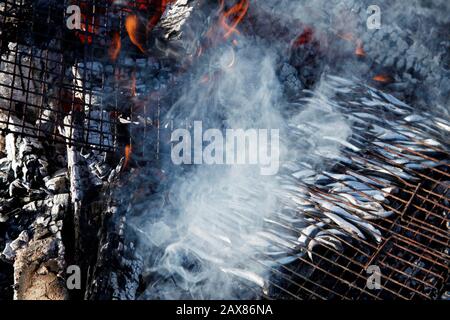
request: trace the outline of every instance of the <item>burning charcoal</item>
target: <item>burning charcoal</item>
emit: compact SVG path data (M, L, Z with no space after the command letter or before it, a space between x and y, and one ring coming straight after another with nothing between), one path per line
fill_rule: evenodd
M62 174L56 176L47 180L45 183L46 188L54 193L63 193L67 191L68 181L66 174L63 170Z
M4 159L0 159L0 190L5 188L7 186L8 182L11 177L11 162L6 158L2 158Z
M16 178L20 178L25 185L39 181L48 175L47 170L48 164L45 157L42 154L43 147L36 138L15 136L14 134L10 133L6 137L8 159L11 163L12 169Z
M7 158L1 158L0 161L0 171L4 172L8 172L11 168L11 161Z
M29 82L30 88L25 87L25 82L19 77L12 76L15 74L15 56L14 52L18 51L18 59L17 63L19 64L20 72L24 75L28 75L30 72L30 48L11 43L9 46L11 53L7 55L6 60L0 64L0 67L3 72L0 75L0 97L10 97L12 96L14 100L26 105L27 105L27 113L30 117L31 122L36 118L37 112L36 108L29 105L39 105L39 95L34 94L34 92L39 92L39 89L35 87L35 83L33 81ZM19 103L11 103L11 112L20 117L24 115L23 110L18 109ZM5 103L2 98L0 103Z
M42 111L38 120L38 124L37 125L40 130L39 134L44 135L51 135L53 132L56 125L55 124L56 121L55 116L55 111L58 109L54 106L51 106L51 109L46 109Z
M42 102L42 95L38 93L42 91L39 83L42 82L49 90L56 82L57 74L62 71L59 62L61 58L60 54L55 51L49 50L43 50L26 46L9 43L9 53L0 68L6 73L0 73L0 97L10 97L16 102L6 102L10 105L9 109L13 115L30 123L34 123L39 116L38 107ZM44 62L46 69L42 71L41 66Z
M104 163L100 165L98 163L95 167L98 173L98 177L103 180L107 178L109 175L111 171L111 170L110 166Z
M14 213L14 207L17 203L18 202L18 198L10 198L8 199L3 199L0 205L0 213L2 216L3 223L4 222L6 222L9 218L10 215Z
M19 179L16 179L10 184L9 189L9 193L10 197L19 197L25 195L30 188L29 186Z
M102 180L106 180L111 172L111 167L105 162L105 158L106 154L104 153L100 153L97 151L92 151L87 153L82 153L83 157L86 161L91 173L91 180L94 185L100 186L103 184Z
M117 180L124 167L125 159L126 158L122 158L119 162L119 163L111 172L108 178L108 183L112 183L115 182L116 178Z

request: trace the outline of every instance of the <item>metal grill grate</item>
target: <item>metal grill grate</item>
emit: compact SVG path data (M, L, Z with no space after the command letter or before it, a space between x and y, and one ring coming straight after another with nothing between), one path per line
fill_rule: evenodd
M325 246L320 250L313 253L313 263L307 257L299 258L302 262L289 267L282 266L277 270L273 270L273 286L281 297L299 299L421 299L438 299L449 283L448 269L450 236L448 232L449 224L449 180L448 165L418 173L423 179L416 185L405 182L397 196L390 195L390 204L384 206L395 213L392 217L371 223L381 230L384 236L380 245L358 240L358 246L347 240L341 239L345 247L344 254ZM379 289L373 290L368 288L367 281L369 276L368 271L370 266L380 267L381 285Z
M127 58L112 57L116 38L122 38L124 19L130 8L115 6L113 13L109 1L83 1L77 0L47 3L40 8L27 0L7 0L1 4L0 19L2 31L0 41L1 54L0 61L0 130L6 133L15 133L48 139L54 142L64 142L71 145L106 151L111 151L130 143L129 139L131 126L138 124L140 128L147 128L156 122L158 100L153 96L139 97L139 83L136 84L137 73L141 70L150 68L154 60L143 58L134 52L136 48L125 48L121 50ZM70 30L65 26L69 17L65 9L70 5L76 5L81 8L81 30ZM140 99L147 102L144 107L138 109ZM151 111L146 107L149 103L155 106Z

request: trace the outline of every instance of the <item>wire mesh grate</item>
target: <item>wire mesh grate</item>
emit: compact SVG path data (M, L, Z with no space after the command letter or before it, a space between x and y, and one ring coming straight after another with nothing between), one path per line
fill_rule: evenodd
M145 97L147 103L141 103L144 107L138 109L141 89L146 86L136 82L138 73L154 64L153 59L143 59L131 52L126 59L121 59L113 52L114 42L123 30L124 18L130 8L116 6L112 15L109 1L72 1L52 2L41 7L26 0L9 0L1 3L0 16L1 29L0 46L1 50L0 65L0 130L6 133L13 133L48 139L55 142L105 151L112 151L129 143L130 127L134 125L146 128L157 122L157 99ZM69 16L65 9L71 5L77 5L81 10L81 29L72 30L66 27ZM155 108L147 108L149 100Z
M391 197L387 209L394 211L395 215L381 221L372 222L374 226L382 230L383 238L379 245L363 241L363 245L354 246L349 240L341 239L345 247L344 252L341 253L330 247L325 246L313 253L313 262L306 257L299 258L301 263L280 267L281 272L273 271L276 293L285 298L307 299L436 299L442 294L449 282L448 269L449 254L448 250L450 239L448 232L449 189L448 167L424 173L424 179L417 185L404 185L398 195ZM378 267L380 271L380 288L369 289L368 284L370 266Z

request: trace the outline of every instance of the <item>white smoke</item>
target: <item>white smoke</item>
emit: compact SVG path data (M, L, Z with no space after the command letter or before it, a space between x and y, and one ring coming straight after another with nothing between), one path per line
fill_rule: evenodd
M275 220L281 206L276 195L280 189L279 180L271 176L261 176L258 166L201 166L189 168L185 172L172 174L168 187L168 194L165 206L157 205L149 199L145 211L129 224L142 235L142 242L148 244L146 273L154 274L153 281L146 289L142 298L155 299L176 299L181 298L220 299L253 298L268 290L273 265L271 255L283 256L295 249L298 234L277 234L266 229L266 222ZM305 138L315 142L313 146L327 148L330 153L339 153L337 145L321 138L325 135L337 136L345 141L350 132L349 127L337 113L306 103L298 106L289 119L281 111L289 106L283 95L283 86L276 73L283 58L272 44L256 37L240 35L237 46L223 44L206 53L184 79L183 94L168 113L168 118L175 119L175 123L200 121L212 128L246 129L251 128L278 129L286 134L289 122L305 123L316 128ZM281 162L303 159L308 157L308 149L295 148L304 138L298 136L290 137L284 136L280 144ZM318 90L325 97L327 93L326 88L319 86Z
M236 297L233 275L243 277L254 283L259 281L262 287L266 286L263 282L267 277L264 266L256 262L258 252L253 241L263 229L264 220L274 214L277 204L273 191L278 188L276 180L272 177L262 177L258 168L247 166L200 166L176 180L170 186L170 202L178 211L174 219L166 224L165 217L155 223L149 223L140 228L154 241L156 246L163 247L164 254L155 263L153 269L177 279L176 286L188 292L193 298L231 298ZM254 128L279 129L284 123L277 108L281 102L281 87L275 72L276 61L274 53L268 48L255 43L251 40L240 38L240 48L228 47L212 54L202 66L197 78L193 79L186 93L174 107L174 114L179 107L190 111L189 120L204 120L221 128L240 129ZM147 290L148 297L159 297L178 298L177 290L154 287ZM200 83L203 73L214 74L219 78L205 84ZM186 260L196 260L199 264L197 268L185 267Z

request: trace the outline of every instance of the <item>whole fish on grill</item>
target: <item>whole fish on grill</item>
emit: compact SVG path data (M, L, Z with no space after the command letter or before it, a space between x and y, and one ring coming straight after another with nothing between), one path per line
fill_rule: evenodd
M320 244L340 251L345 247L340 239L332 235L337 233L367 241L383 242L383 234L374 223L378 220L387 219L396 214L389 206L389 196L395 194L402 181L417 183L422 171L448 165L446 137L449 135L444 131L450 121L437 118L426 112L421 113L390 95L373 88L335 76L328 76L325 82L327 87L337 93L331 105L324 107L326 100L321 96L317 97L313 94L303 100L309 105L326 110L330 108L339 110L343 117L354 123L352 134L347 141L331 137L323 137L340 145L342 152L351 161L341 161L342 155L329 158L337 163L331 170L317 170L314 175L312 168L289 173L309 192L303 192L303 201L312 205L317 209L314 222L304 229L311 239L308 243L307 250L312 251ZM284 179L285 189L295 190L295 183L290 179ZM290 127L302 131L302 126L297 123L290 123ZM298 208L300 215L303 208L294 200L291 205ZM311 233L319 224L323 231ZM316 222L328 217L330 223ZM305 244L305 235L301 234L301 243ZM326 240L323 240L323 234L328 232ZM312 252L308 252L309 256L312 260Z
M333 254L342 254L350 247L376 246L386 239L385 231L379 227L381 221L394 219L400 214L390 203L403 183L418 183L421 172L449 164L446 126L450 126L450 121L436 118L429 114L418 111L389 95L359 82L334 76L324 76L322 86L327 88L327 96L319 90L304 93L305 98L295 102L291 109L301 113L302 108L317 108L324 118L338 114L351 124L351 132L346 139L329 135L318 138L316 132L321 129L307 117L287 116L285 129L280 136L288 142L289 153L282 155L279 174L263 178L250 173L244 168L216 175L213 169L195 169L186 176L180 175L173 184L176 195L173 201L175 211L184 211L185 230L179 233L181 246L209 266L238 281L259 289L264 294L270 294L271 278L276 278L282 270L319 262L324 256L324 249ZM154 268L156 273L162 266L183 279L182 285L190 285L188 291L196 296L204 285L204 273L192 275L184 270L168 265L167 251ZM149 288L148 297L152 297L156 289ZM204 186L204 180L210 180L212 185ZM192 192L196 201L188 200Z

